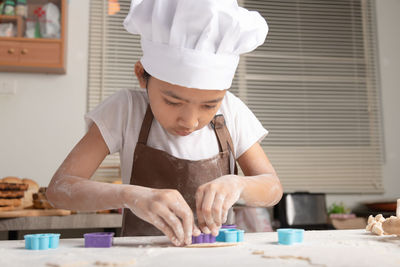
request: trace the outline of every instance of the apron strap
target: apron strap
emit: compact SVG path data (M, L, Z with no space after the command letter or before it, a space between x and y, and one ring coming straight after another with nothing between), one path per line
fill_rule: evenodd
M149 104L148 104L147 109L142 123L140 132L138 142L139 143L146 145L147 143L148 137L152 123L154 117Z
M233 143L229 132L226 126L226 123L222 114L218 114L220 115L215 115L212 121L211 120L211 125L215 132L217 136L218 142L222 152L227 150L231 151L233 155L235 155Z
M238 173L237 165L236 163L234 147L232 139L228 129L224 118L222 114L217 114L219 115L215 115L213 119L210 123L216 134L221 153L222 152L227 150L231 152L234 162L234 169L233 173L237 175Z

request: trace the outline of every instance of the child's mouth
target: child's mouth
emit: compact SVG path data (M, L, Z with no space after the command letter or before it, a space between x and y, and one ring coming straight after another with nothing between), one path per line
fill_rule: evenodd
M182 136L186 136L190 134L192 132L188 131L175 131L176 134Z

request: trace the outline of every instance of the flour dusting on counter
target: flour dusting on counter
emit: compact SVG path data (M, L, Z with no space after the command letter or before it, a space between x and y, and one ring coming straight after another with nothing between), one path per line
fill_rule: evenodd
M55 267L108 266L130 266L187 267L190 262L190 267L219 266L239 267L248 266L365 266L399 266L400 260L400 238L394 235L377 236L360 229L361 230L311 231L304 231L304 243L287 246L277 244L277 232L257 233L246 233L242 245L231 247L203 248L195 248L187 249L183 247L173 247L166 237L130 237L114 238L114 245L110 248L84 248L84 239L60 239L59 248L53 250L35 251L24 249L24 241L0 241L0 266L35 266Z

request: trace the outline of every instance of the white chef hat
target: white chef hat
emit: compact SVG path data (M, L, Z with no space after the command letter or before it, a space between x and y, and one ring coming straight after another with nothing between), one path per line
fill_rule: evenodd
M132 0L129 13L124 22L125 29L132 34L141 34L141 44L143 52L141 62L145 70L151 75L161 80L181 86L200 89L224 90L230 88L239 60L239 55L253 50L258 46L264 43L268 30L268 26L264 18L257 11L250 11L238 6L237 0Z

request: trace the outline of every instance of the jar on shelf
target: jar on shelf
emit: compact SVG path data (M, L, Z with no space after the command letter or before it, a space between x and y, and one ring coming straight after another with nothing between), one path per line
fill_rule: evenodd
M15 2L12 0L6 0L4 3L3 10L3 14L6 15L11 15L11 16L15 15Z
M27 18L27 1L25 0L18 0L16 1L15 14L18 16L22 16L23 18Z

